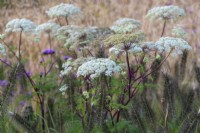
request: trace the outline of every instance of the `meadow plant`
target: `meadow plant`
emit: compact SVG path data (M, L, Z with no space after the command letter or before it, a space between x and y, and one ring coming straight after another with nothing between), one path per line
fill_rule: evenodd
M191 118L186 119L182 125L175 121L173 116L176 111L174 99L176 95L174 86L178 81L170 82L174 79L166 74L163 75L164 83L164 96L163 111L156 111L152 109L146 96L146 92L147 88L152 88L152 81L157 78L155 75L171 55L179 56L193 49L185 39L185 33L181 28L176 28L172 30L173 37L164 37L164 33L168 20L178 20L186 15L184 9L177 6L171 6L157 7L149 10L146 16L152 20L164 19L164 24L161 36L158 41L150 41L146 40L147 36L141 29L142 25L140 21L130 18L123 18L119 19L109 28L104 28L74 25L69 25L68 19L76 16L82 13L80 9L74 5L61 3L62 4L53 7L46 11L48 17L64 17L68 25L62 25L49 21L38 26L33 22L27 19L15 19L8 22L6 26L5 35L0 35L0 52L3 54L10 52L16 60L9 64L1 58L0 61L6 65L11 72L9 78L7 86L7 90L3 91L3 96L0 100L0 115L3 119L0 123L0 130L6 133L6 124L4 119L8 119L7 115L10 109L9 115L27 131L35 133L41 132L45 133L50 132L57 132L61 133L70 132L136 132L157 132L161 131L168 132L172 128L173 122L178 125L181 132L186 132L186 125L190 128L187 131L192 131L198 125L199 115L197 111L193 113L190 111L184 113L186 114L191 113ZM37 41L41 60L38 61L41 72L30 75L27 70L26 65L26 56L21 53L22 43L22 33L31 33L37 37L40 36L41 41ZM8 96L15 85L18 88L23 85L34 93L27 101L34 104L23 105L24 109L22 116L9 107ZM20 38L19 40L18 49L13 49L6 43L5 38L14 32L19 32ZM39 45L43 43L41 34L48 34L48 42L49 48L42 50ZM26 79L16 85L18 79L16 75L23 75ZM62 49L56 50L53 48L54 44L59 44ZM60 50L64 52L64 61L60 54ZM155 114L160 115L161 121L157 120ZM194 120L194 123L187 125L188 121ZM185 67L186 59L180 65ZM157 108L161 108L157 103ZM21 129L15 129L21 132ZM181 114L180 111L176 114ZM170 119L172 123L169 124ZM28 82L27 86L24 85Z

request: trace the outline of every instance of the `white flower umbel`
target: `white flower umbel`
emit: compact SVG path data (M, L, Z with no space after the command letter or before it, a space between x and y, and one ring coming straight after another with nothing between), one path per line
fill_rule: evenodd
M5 32L9 33L10 32L21 32L19 31L26 32L30 32L30 33L34 32L34 31L36 27L36 25L30 20L26 19L22 18L24 19L14 19L10 21L6 24L6 28Z
M140 44L144 52L156 51L154 50L156 50L155 43L156 42L143 42Z
M60 75L61 77L77 71L78 67L84 63L93 59L95 58L93 57L89 57L87 58L79 58L75 60L71 59L73 58L68 59L65 63L63 63L62 67L63 69L60 73Z
M132 44L127 51L130 53L135 54L142 52L143 52L142 48L136 44ZM125 49L121 49L114 46L109 49L109 53L112 54L118 55L125 52Z
M70 17L73 15L76 15L81 13L81 10L77 7L71 4L66 4L62 3L56 6L52 7L47 11L46 12L49 17L67 17L65 18Z
M65 95L65 93L68 88L69 87L65 84L66 85L61 86L61 88L59 88L59 91L62 92L62 95Z
M155 46L159 53L160 52L170 52L173 48L173 50L172 54L175 55L183 54L182 53L182 51L185 50L191 50L192 48L188 43L188 42L180 38L167 37L163 37L159 39L155 44Z
M174 37L183 38L181 39L186 39L187 35L186 31L181 27L179 25L178 27L174 27L171 32Z
M88 76L91 78L89 79L94 79L98 77L102 74L104 74L106 76L112 76L113 73L117 73L120 72L121 69L120 68L115 62L107 58L97 58L99 59L94 59L90 61L84 63L78 68L77 75L78 77L81 76L85 77Z
M135 30L140 28L141 26L141 25L140 21L134 19L128 18L123 18L119 19L116 21L115 22L111 28L111 30L112 30L116 33L120 34L127 33L131 33Z
M0 53L5 56L6 54L6 50L4 45L0 43Z
M148 18L151 20L176 20L180 18L185 16L186 15L184 9L177 6L169 5L171 6L164 6L152 8L153 9L149 10L146 16Z
M73 67L72 60L71 58L69 59L64 63L62 65L63 70L60 72L60 75L61 77L69 74Z
M49 34L49 33L54 34L55 34L60 27L61 26L53 22L46 22L48 23L44 23L37 26L35 30L36 34L41 34L43 32Z
M88 27L90 28L82 28L78 26L70 25L69 26L65 26L60 28L57 33L57 35L56 35L59 40L64 40L65 42L64 47L66 47L72 49L76 49L78 47L83 47L89 44L93 41L95 37L95 33L96 33L94 28Z

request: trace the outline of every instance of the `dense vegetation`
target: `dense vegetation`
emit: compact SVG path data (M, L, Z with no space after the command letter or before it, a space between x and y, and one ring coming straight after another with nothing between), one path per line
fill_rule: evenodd
M186 16L185 10L177 6L170 5L158 7L149 10L145 18L146 21L159 21L164 24L159 39L155 41L147 40L147 35L141 29L142 25L141 22L132 18L122 18L115 21L111 27L102 28L91 26L85 26L73 25L73 21L81 21L83 18L83 12L77 7L71 4L64 4L62 3L47 10L46 13L51 19L45 23L37 25L33 21L24 18L14 19L8 22L5 27L4 33L0 35L0 51L1 55L0 78L0 133L19 133L23 132L38 133L94 133L98 132L113 133L120 133L124 132L131 133L157 133L196 133L200 132L200 112L199 108L200 102L199 80L200 70L196 60L193 61L192 68L196 75L193 76L198 83L191 82L187 67L188 54L192 51L192 48L187 40L188 35L183 27L177 26L172 29L167 29L167 24L176 23ZM35 58L39 56L38 64L32 67L41 71L30 72L27 64L31 64L26 51L22 50L28 43L33 43L38 50L35 54ZM43 40L47 40L48 49L42 49ZM165 36L166 30L171 30L171 36ZM169 59L175 59L175 64L171 63ZM175 71L168 71L172 69ZM60 46L55 48L56 45Z

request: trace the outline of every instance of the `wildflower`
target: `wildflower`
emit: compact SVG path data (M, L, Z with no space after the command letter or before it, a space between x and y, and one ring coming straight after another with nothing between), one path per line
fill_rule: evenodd
M62 92L62 95L65 95L65 93L68 88L68 86L66 84L64 85L60 88L59 89L60 92Z
M192 48L186 41L180 38L167 37L163 37L159 39L155 44L156 49L160 52L171 52L169 51L173 50L173 55L182 54L182 51L185 50L191 50Z
M1 87L5 87L10 83L6 80L0 80L0 85Z
M74 15L81 14L81 10L77 7L71 4L66 4L62 3L56 6L52 7L47 11L46 12L49 17L70 17Z
M122 19L118 19L111 28L114 32L120 34L127 33L131 33L135 30L140 28L141 27L141 23L137 20L129 18L120 18Z
M0 43L0 52L2 55L6 55L6 50L3 44Z
M117 34L111 35L107 38L104 41L105 46L113 46L113 45L117 48L123 49L122 48L122 47L127 46L127 47L134 43L136 44L144 40L145 36L144 33L140 32L133 34Z
M34 31L36 27L36 25L30 20L26 19L22 18L24 19L14 19L10 21L6 24L6 28L5 32L9 33L12 32L21 32L21 31L30 33L34 32Z
M106 75L107 76L111 76L113 73L118 72L120 71L120 67L113 61L109 59L105 58L97 58L99 59L94 59L90 61L84 63L78 68L77 75L78 77L81 76L85 77L88 76L91 78L89 79L93 79L100 76L102 74Z
M187 35L186 31L181 27L179 26L180 27L175 27L171 30L173 31L171 32L174 37L176 37L180 38L185 39Z
M139 53L143 51L141 47L136 44L131 44L131 45L127 51L130 53L135 54ZM115 47L111 47L109 50L109 53L113 54L118 55L125 52L126 50L125 49L121 49L117 48L114 46Z
M73 57L69 56L63 56L64 60L67 60Z
M50 55L55 54L55 50L51 49L45 49L47 50L43 50L42 53L42 54L46 55Z
M156 42L142 42L140 45L142 48L144 52L156 51L154 50L156 50L155 43Z
M170 5L168 6L156 7L148 11L147 15L145 16L148 18L152 20L156 20L158 19L165 20L176 20L185 16L186 16L184 9L181 8L177 6Z
M39 34L43 32L50 34L49 33L55 34L56 32L60 27L61 26L53 22L46 22L48 23L44 23L37 26L35 30L36 34Z
M0 39L4 39L6 36L6 34L0 34Z
M20 104L23 108L26 103L25 101L21 101Z
M91 28L82 28L78 26L70 25L71 26L66 26L62 27L57 31L57 35L56 35L59 40L61 40L65 41L65 42L64 46L71 49L76 49L78 47L84 47L91 43L94 40L95 36L95 30Z
M83 93L82 93L85 98L88 99L89 97L89 93L87 91L83 91Z
M75 60L74 60L71 58L69 58L65 63L64 62L62 66L63 70L60 72L60 76L64 76L77 71L78 67L84 63L93 59L95 58L93 57L89 57L87 58L79 58Z

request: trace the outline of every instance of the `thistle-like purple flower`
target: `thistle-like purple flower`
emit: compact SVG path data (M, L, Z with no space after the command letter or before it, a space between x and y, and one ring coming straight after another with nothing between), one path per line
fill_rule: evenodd
M20 104L22 107L24 106L26 102L25 101L21 101Z
M45 49L47 50L43 50L42 53L42 54L46 55L50 55L55 54L55 50L51 49Z
M10 83L6 80L0 80L0 85L1 87L5 87Z

